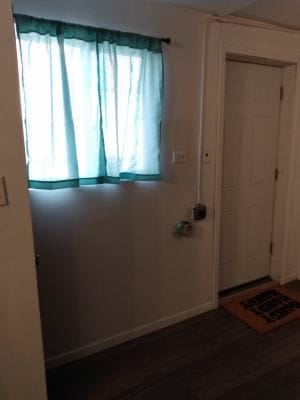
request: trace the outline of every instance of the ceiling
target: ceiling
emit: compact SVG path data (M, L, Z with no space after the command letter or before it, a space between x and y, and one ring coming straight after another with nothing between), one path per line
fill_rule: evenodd
M148 0L154 2L160 2L171 3L187 7L192 8L211 13L221 15L233 13L241 8L246 6L252 3L256 0Z
M196 9L214 14L221 15L231 14L240 17L263 21L300 29L300 0L147 0L153 2L161 2L170 3Z
M270 22L277 24L295 28L300 29L300 0L258 0L247 6L237 11L234 15L247 18L265 21Z

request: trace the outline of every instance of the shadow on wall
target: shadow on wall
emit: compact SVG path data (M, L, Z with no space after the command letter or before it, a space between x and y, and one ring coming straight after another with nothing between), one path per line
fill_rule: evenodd
M157 229L157 223L160 219L159 210L155 209L152 195L154 184L140 184L139 197L146 203L141 208L134 196L137 184L126 183L119 185L103 185L99 187L88 187L76 189L66 189L52 192L40 191L30 191L33 219L35 246L40 255L40 264L38 268L38 277L45 351L47 357L78 347L78 343L90 343L102 337L107 337L140 325L153 316L159 314L163 307L159 286L161 279L161 250L162 242L161 233ZM147 308L138 307L141 303L146 304ZM151 261L151 269L144 266Z

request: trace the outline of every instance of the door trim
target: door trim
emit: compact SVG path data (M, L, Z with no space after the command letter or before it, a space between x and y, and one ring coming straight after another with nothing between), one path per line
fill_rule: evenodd
M288 68L293 71L295 78L290 90L287 91L284 101L289 103L289 107L281 106L279 122L279 137L282 133L282 127L289 125L288 134L289 138L288 149L288 155L281 166L277 166L283 168L280 178L275 189L275 197L273 227L273 240L281 245L277 247L277 265L274 261L274 257L271 258L271 277L283 284L287 282L286 272L288 253L289 229L291 218L291 213L293 194L293 182L294 174L293 167L296 157L297 122L296 113L296 104L300 102L300 82L299 75L300 61L298 57L291 59L290 55L285 58L282 54L278 55L273 52L261 54L259 50L253 50L247 54L243 47L235 46L228 43L222 43L219 47L219 66L217 95L217 127L216 150L215 191L214 209L215 209L214 221L213 278L213 301L216 309L219 302L218 296L219 288L219 262L221 227L221 204L223 149L224 119L226 62L233 54L237 61L246 57L257 64L259 59L263 59L264 65L274 66L274 63L283 68L283 74L286 78L288 74ZM278 193L280 186L285 182L287 190L278 197ZM276 237L278 231L282 232L281 238ZM284 211L284 215L280 218L279 213ZM283 225L283 229L280 229L280 225Z

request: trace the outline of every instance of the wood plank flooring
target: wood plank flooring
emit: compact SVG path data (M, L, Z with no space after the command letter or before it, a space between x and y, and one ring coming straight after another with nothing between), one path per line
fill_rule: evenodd
M218 309L150 335L102 352L81 361L47 372L49 400L196 400L261 400L295 400L300 399L300 320L294 321L266 335L262 336L232 316L222 309ZM300 280L288 285L300 291Z

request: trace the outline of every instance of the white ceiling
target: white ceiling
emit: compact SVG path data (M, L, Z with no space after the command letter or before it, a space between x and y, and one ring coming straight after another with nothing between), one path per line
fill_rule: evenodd
M259 0L240 10L235 13L234 15L247 18L265 21L270 22L277 24L295 28L300 29L300 0Z
M171 3L187 7L192 8L211 13L221 15L233 13L241 8L246 6L256 1L254 0L147 0L153 2L162 2Z
M277 24L300 29L300 0L147 0L153 2L163 2L170 3L196 9L214 14L221 15L232 14L236 16L270 22Z

